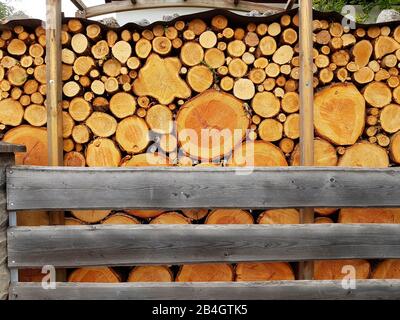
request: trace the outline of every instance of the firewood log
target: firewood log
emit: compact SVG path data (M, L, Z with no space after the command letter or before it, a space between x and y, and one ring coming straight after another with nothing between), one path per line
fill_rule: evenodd
M190 87L195 91L200 93L208 89L212 86L214 80L214 76L210 69L203 65L197 65L191 68L190 68L187 74L186 80ZM234 71L239 72L238 66ZM244 72L240 74L242 76L246 73ZM247 65L244 69L247 71ZM240 58L239 61L243 61ZM233 62L232 60L230 67Z
M389 166L389 158L387 153L385 149L377 145L366 142L361 143L357 143L346 149L344 155L339 159L338 166L343 166L352 167L359 166L357 167L380 168L384 168Z
M112 269L108 267L86 267L84 268L80 268L75 270L70 274L68 278L68 282L89 282L110 283L116 283L121 282L120 276Z
M146 121L148 125L152 131L157 133L166 134L171 133L173 129L173 115L170 109L164 105L158 104L149 108L146 115Z
M236 267L236 281L262 281L285 280L294 280L295 278L294 273L289 263L283 262L266 262L264 263L238 263Z
M336 166L338 159L336 151L334 147L328 142L322 139L314 139L314 166ZM291 155L291 159L290 161L292 166L300 166L300 148L298 143L294 149Z
M283 131L283 125L278 121L274 119L265 119L259 124L258 129L258 133L261 139L265 141L273 142L274 141L278 141L282 139Z
M105 219L101 221L101 224L140 224L140 221L134 217L120 212L116 212L118 213L115 213L106 217Z
M362 95L354 85L347 83L343 83L330 86L316 93L314 105L314 123L317 134L329 141L339 145L349 145L354 144L361 135L364 128L365 106L365 101Z
M196 158L205 159L213 159L228 153L242 140L249 125L249 120L247 117L241 101L228 94L220 92L210 89L190 100L180 108L176 119L177 125L178 139L184 152ZM223 130L232 136L230 139L219 139L219 142L208 146L205 143L204 139L198 139L201 135L201 129L205 127L208 128L217 128L218 130L210 131L210 135L217 138L222 134L219 130ZM198 134L198 137L190 138L190 134L192 130ZM240 130L240 134L234 134L234 130ZM208 110L218 110L221 112L211 112Z
M47 122L47 112L45 107L41 105L34 104L30 104L25 110L24 114L24 118L27 122L33 126L40 127L46 124ZM1 109L1 101L0 103L0 111Z
M372 273L371 278L374 279L400 279L400 260L398 259L388 259L379 263L375 268Z
M75 97L77 98L72 99L70 103L68 111L73 120L78 121L83 121L87 119L91 113L92 109L90 105L87 101L80 97Z
M366 101L369 104L374 107L381 108L387 105L391 102L392 98L392 93L390 89L385 83L381 82L373 82L369 84L364 88L363 94Z
M166 266L138 266L133 268L130 272L128 277L127 282L170 282L174 281L173 274L171 270Z
M182 214L175 212L166 212L168 213L163 213L154 218L150 221L150 224L190 224L190 220L182 215Z
M186 209L182 210L182 212L184 215L190 219L195 220L200 220L207 216L208 213L208 209Z
M86 165L86 161L84 156L82 153L75 151L70 151L65 154L63 160L64 166L83 167L87 166Z
M235 81L233 91L234 96L242 100L249 100L253 98L255 94L255 88L254 84L251 80L243 78L242 78Z
M210 212L206 219L205 224L253 224L254 220L252 216L249 212L243 210L237 209L218 209Z
M136 116L131 116L124 119L120 122L118 124L116 131L115 139L122 149L129 153L138 153L144 150L147 146L149 142L149 133L148 128L146 122L142 119ZM134 137L134 140L131 138Z
M104 219L105 218L110 214L110 210L73 210L75 211L71 211L72 215L76 218L87 223L97 223Z
M331 218L327 217L317 217L314 219L314 223L316 224L327 223L334 223L334 222Z
M20 102L14 100L10 98L8 98L0 101L0 123L1 123L5 125L15 126L19 126L21 124L24 114L24 110Z
M234 280L234 271L232 266L227 264L192 264L188 265L182 265L176 277L175 281L178 282L229 282Z
M272 210L267 210L260 214L257 220L258 225L259 224L299 224L300 222L300 214L298 210L294 209L270 209Z
M356 270L354 275L356 279L367 279L369 276L371 267L369 262L365 260L325 260L323 261L314 261L314 280L342 280L346 275L349 271L345 269L344 270L345 266L351 266Z
M101 112L93 112L86 121L86 125L96 136L101 137L109 137L113 135L116 131L117 126L117 122L114 117L113 117L108 114ZM85 140L89 138L89 132L86 133L86 131L83 126L76 134L76 138L72 132L73 139L79 143L86 143L84 142L79 142ZM74 130L77 126L74 126L73 132Z
M194 42L187 42L182 46L181 51L180 58L183 63L184 64L188 66L194 66L198 64L203 60L204 56L204 51L203 49L198 43Z
M27 125L22 125L8 131L4 136L2 141L15 144L21 144L26 146L27 151L23 153L16 153L16 157L15 162L18 165L35 165L44 166L48 165L47 134L47 130L44 128L40 128Z
M116 117L121 119L133 115L136 109L136 100L131 94L123 92L119 92L112 96L110 100L109 105L110 110Z
M286 166L288 165L284 155L280 149L271 143L262 141L246 142L240 147L235 149L231 158L228 162L228 166Z
M399 43L392 38L387 36L381 36L376 39L376 40L374 44L374 54L376 59L379 59L386 55L394 52L399 49L400 49L400 43Z
M287 117L283 128L285 136L292 139L296 139L300 137L300 117L298 113L292 113Z
M115 43L112 48L112 53L113 57L123 64L126 63L126 62L131 55L132 51L130 44L127 42L122 40Z
M113 141L107 138L97 138L91 142L87 147L86 152L86 162L88 166L101 167L117 167L121 160L121 153L120 151Z
M398 208L342 208L339 214L338 223L400 223L400 209Z
M125 157L122 161L121 166L170 166L172 165L168 158L161 154L157 153L143 153L137 155Z
M166 212L163 210L123 210L125 211L130 215L143 219L154 218L160 215L164 212Z
M267 56L273 55L277 49L277 44L274 38L270 36L265 36L260 40L259 45L260 52L264 55Z
M390 104L386 106L385 106L380 113L380 117L379 118L380 124L383 130L389 133L394 133L400 130L400 105L394 104Z

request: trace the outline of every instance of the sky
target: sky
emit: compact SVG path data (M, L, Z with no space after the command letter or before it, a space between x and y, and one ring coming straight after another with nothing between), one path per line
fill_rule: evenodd
M32 17L44 20L46 15L46 0L10 0L7 2L17 10L23 11L28 15ZM62 9L66 16L74 16L77 9L70 0L62 0ZM83 0L87 6L91 6L104 3L104 0Z

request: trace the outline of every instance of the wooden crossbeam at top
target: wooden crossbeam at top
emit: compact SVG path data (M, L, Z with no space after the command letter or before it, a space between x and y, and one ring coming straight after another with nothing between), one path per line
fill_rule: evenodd
M230 0L161 0L105 0L104 4L89 7L85 5L84 0L71 0L78 10L77 15L78 16L87 18L104 14L118 12L143 9L174 7L192 7L215 8L224 8L232 10L244 11L259 10L259 11L275 9L276 10L290 10L296 1L294 0L254 0L250 1ZM283 7L275 6L279 4L284 5Z

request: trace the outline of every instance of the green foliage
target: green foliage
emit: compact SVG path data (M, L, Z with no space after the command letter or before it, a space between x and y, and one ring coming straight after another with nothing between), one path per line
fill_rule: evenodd
M3 19L13 14L14 12L14 8L6 3L5 1L0 1L0 19Z
M342 7L345 5L356 5L361 6L363 10L363 14L358 14L356 18L358 22L362 22L366 20L371 12L374 8L378 8L379 10L390 9L394 9L400 12L400 0L313 0L313 5L316 10L328 12L333 11L341 13Z

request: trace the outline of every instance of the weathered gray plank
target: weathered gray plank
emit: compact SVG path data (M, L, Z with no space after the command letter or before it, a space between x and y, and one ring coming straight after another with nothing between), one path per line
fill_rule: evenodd
M8 291L10 280L10 273L7 267L7 239L8 217L9 215L6 208L6 203L7 199L6 194L6 176L5 172L7 167L14 164L14 151L23 150L18 148L21 147L26 148L23 146L17 146L12 144L4 143L0 142L0 300L6 299L8 295Z
M380 299L400 300L400 280L357 280L355 289L344 289L340 281L324 281L299 280L295 281L248 282L206 283L126 283L110 284L88 283L58 283L55 290L44 290L39 283L16 283L10 289L10 298L17 300L31 299L62 300L80 299L103 300L183 300L308 300L338 299L343 300Z
M0 153L9 153L20 152L24 152L26 151L26 147L23 145L17 144L13 144L2 141L0 141Z
M26 148L24 145L12 144L6 142L0 141L0 300L5 300L8 296L10 281L10 272L7 266L8 253L7 252L7 230L9 223L9 214L7 210L6 181L6 168L13 165L15 162L14 152L25 152Z
M162 8L192 7L205 8L224 8L237 11L249 11L256 10L263 12L270 10L275 10L278 12L284 10L280 7L263 3L247 1L240 1L236 2L229 0L187 0L183 1L179 0L171 0L167 1L163 0L136 0L134 5L131 0L125 0L123 1L115 1L86 8L86 14L87 18L114 12L120 12L143 9ZM278 1L272 0L271 4Z
M379 169L302 167L267 168L256 168L252 171L247 168L113 168L14 167L7 170L8 194L8 210L37 209L51 210L62 209L89 209L160 208L167 209L212 207L245 208L302 207L400 207L400 168Z
M144 264L173 264L219 262L262 261L289 261L325 259L368 258L400 258L400 225L380 224L310 224L306 225L110 225L42 227L18 227L10 228L8 234L9 267L41 267L48 264L58 267L71 267L100 265L128 266Z

